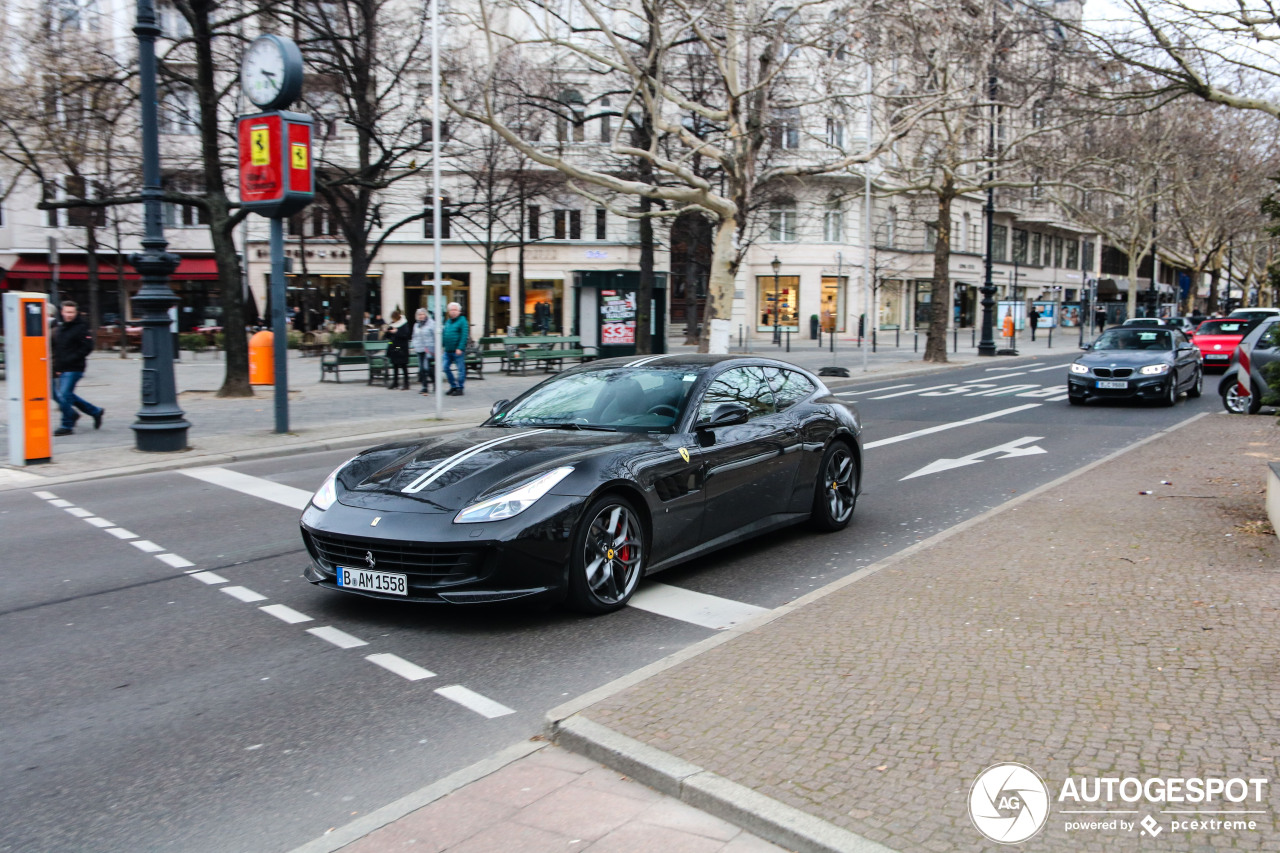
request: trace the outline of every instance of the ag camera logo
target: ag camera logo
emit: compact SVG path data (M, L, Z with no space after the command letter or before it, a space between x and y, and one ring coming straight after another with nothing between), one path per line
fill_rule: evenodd
M1046 784L1034 771L1024 765L1015 763L1000 763L987 768L975 780L970 791L968 807L971 820L978 831L991 841L1002 844L1016 844L1033 837L1045 826L1049 815L1050 797Z

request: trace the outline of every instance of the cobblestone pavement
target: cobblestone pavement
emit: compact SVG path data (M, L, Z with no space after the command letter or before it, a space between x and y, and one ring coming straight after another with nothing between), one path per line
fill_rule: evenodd
M903 851L963 851L995 848L977 833L966 810L970 787L978 773L996 762L1019 761L1040 773L1055 800L1066 777L1128 776L1269 778L1263 805L1217 803L1213 808L1260 809L1254 831L1175 831L1169 820L1223 816L1160 814L1165 805L1083 804L1074 808L1136 809L1129 822L1151 815L1166 826L1154 840L1139 831L1066 831L1067 820L1100 816L1059 814L1067 805L1054 804L1045 830L1019 850L1280 850L1279 808L1280 704L1280 545L1264 519L1265 461L1280 459L1280 433L1273 418L1214 415L1198 420L1032 496L735 640L725 643L586 709L585 717L862 836Z
M421 808L343 848L343 853L387 853L397 850L462 853L632 853L765 853L782 850L732 825L658 793L592 761L552 746L544 748Z

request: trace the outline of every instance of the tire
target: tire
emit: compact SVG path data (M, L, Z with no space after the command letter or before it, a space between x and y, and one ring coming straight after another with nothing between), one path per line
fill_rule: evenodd
M587 508L573 540L568 579L568 603L571 608L583 613L595 615L613 612L624 607L634 593L643 574L647 557L647 535L639 515L631 501L617 494L606 494L592 501Z
M1176 405L1179 396L1177 375L1175 370L1168 381L1165 393L1159 402L1166 407L1172 407Z
M815 484L815 497L810 519L810 527L823 532L835 532L847 527L853 515L858 494L860 475L858 463L849 445L842 441L833 441L824 453L819 469L819 477Z
M1085 404L1087 400L1087 397L1082 395L1068 395L1068 402L1074 406L1080 406Z
M1189 399L1197 399L1201 397L1203 392L1203 368L1197 367L1195 373L1194 380L1191 386L1187 391L1187 395Z
M1243 395L1239 393L1239 386L1238 382L1232 382L1222 394L1222 399L1225 410L1229 413L1236 414L1256 414L1261 408L1260 396L1255 394Z

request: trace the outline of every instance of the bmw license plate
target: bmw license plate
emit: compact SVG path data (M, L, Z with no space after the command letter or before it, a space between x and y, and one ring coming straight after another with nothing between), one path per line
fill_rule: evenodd
M1127 389L1129 384L1125 381L1113 381L1099 380L1097 383L1097 388L1102 389Z
M407 576L403 574L389 573L338 567L336 573L337 586L347 589L367 591L407 596Z

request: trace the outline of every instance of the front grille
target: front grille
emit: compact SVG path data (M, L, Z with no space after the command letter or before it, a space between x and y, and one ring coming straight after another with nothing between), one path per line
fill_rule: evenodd
M411 586L417 586L414 581L431 584L442 583L454 583L474 578L481 556L478 549L448 544L440 545L349 537L340 537L322 533L308 532L313 554L328 570L340 566L351 568L370 568L367 557L371 555L375 562L372 570L409 574Z
M1122 378L1129 377L1133 372L1133 368L1118 368L1114 369L1106 368L1094 368L1094 372L1097 377L1104 378Z

